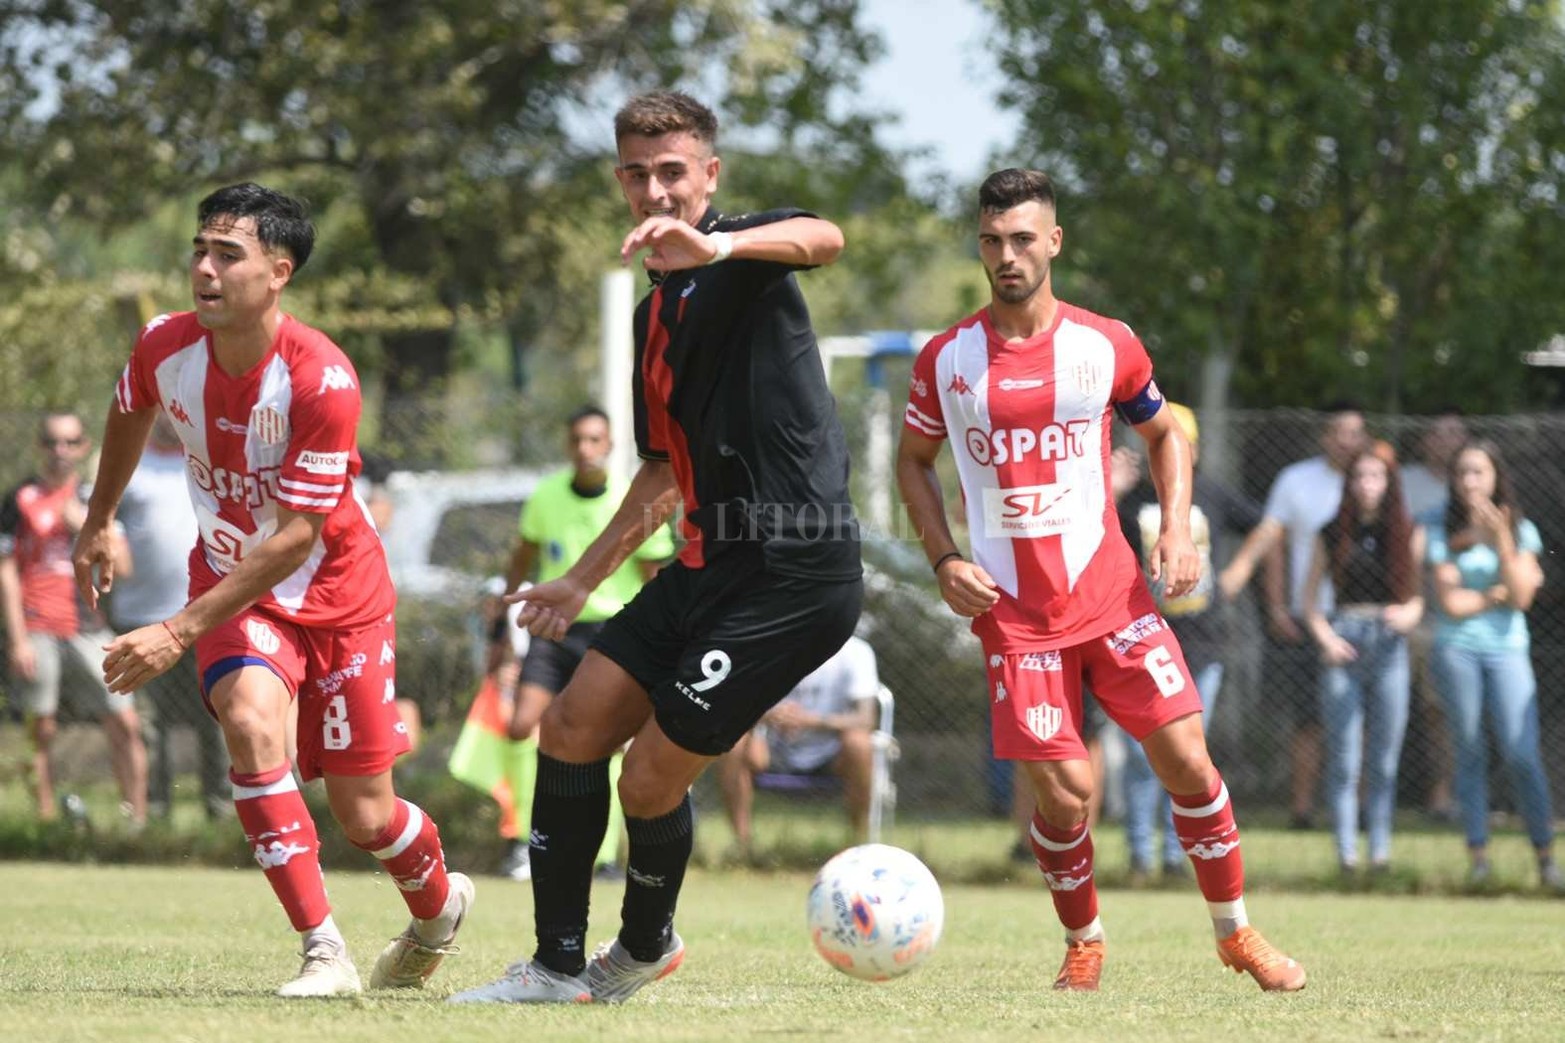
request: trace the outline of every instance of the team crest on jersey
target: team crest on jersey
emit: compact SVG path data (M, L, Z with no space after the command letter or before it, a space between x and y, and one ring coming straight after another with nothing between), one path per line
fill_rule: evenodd
M252 646L258 651L267 655L275 654L280 649L280 639L277 633L265 623L254 619L246 620L246 632Z
M1107 378L1107 372L1104 366L1091 362L1081 362L1071 368L1070 373L1074 384L1082 394L1090 396L1096 394Z
M287 438L289 431L288 419L274 407L257 405L252 411L250 416L249 427L263 443L270 445L278 444Z
M1046 704L1029 707L1026 713L1026 726L1041 741L1047 741L1058 733L1063 717L1061 708Z

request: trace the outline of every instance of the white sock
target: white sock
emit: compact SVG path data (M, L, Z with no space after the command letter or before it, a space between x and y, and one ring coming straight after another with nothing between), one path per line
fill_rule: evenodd
M420 941L429 946L441 946L450 941L454 932L456 905L456 889L452 888L439 914L431 919L413 919L413 928Z
M1212 919L1215 933L1219 939L1227 938L1240 929L1249 925L1244 899L1242 897L1228 902L1207 902L1209 913Z
M313 944L319 941L325 941L333 944L337 947L346 950L345 942L332 916L328 914L322 923L313 928L300 932L305 951L311 948Z
M1102 941L1105 937L1105 933L1099 917L1095 917L1088 925L1078 929L1067 929L1066 934L1067 942L1084 941Z

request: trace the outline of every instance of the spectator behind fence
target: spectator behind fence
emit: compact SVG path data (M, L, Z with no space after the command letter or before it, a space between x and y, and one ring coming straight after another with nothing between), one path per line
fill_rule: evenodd
M1427 610L1408 639L1412 686L1410 718L1404 748L1403 785L1415 791L1427 813L1436 821L1450 821L1456 818L1452 793L1452 749L1442 699L1433 673L1432 650L1435 613ZM1414 444L1416 459L1401 471L1403 493L1415 528L1438 524L1447 505L1451 460L1470 437L1459 408L1449 407L1436 412ZM1420 565L1426 603L1432 601L1433 591L1428 585L1428 573L1421 568L1421 553L1415 559Z
M507 752L516 780L514 791L519 833L509 846L500 873L523 882L532 876L528 836L532 807L539 724L545 710L563 690L608 619L630 602L675 550L668 526L660 526L588 596L584 607L559 640L536 636L528 646L516 687L508 737L522 748ZM607 465L613 442L607 415L598 406L586 405L566 418L566 443L573 465L542 480L520 513L517 538L506 573L505 591L516 591L536 568L540 585L565 575L613 518L626 494L627 483L608 474ZM610 800L610 819L594 865L597 875L619 878L618 853L623 818L616 792ZM490 659L492 669L510 648L504 612L500 611ZM611 785L617 785L622 757L617 753L609 762Z
M1214 547L1221 533L1243 534L1258 525L1263 517L1259 505L1230 486L1199 471L1199 429L1195 413L1183 404L1168 404L1190 444L1194 474L1190 521L1191 533L1201 560L1201 577L1194 588L1182 596L1170 597L1162 581L1150 584L1159 609L1179 639L1204 707L1203 726L1209 728L1224 669L1223 655L1228 630L1214 574ZM1164 876L1187 874L1187 861L1174 827L1171 801L1155 775L1140 744L1126 742L1125 785L1125 827L1133 882L1146 879L1154 863L1155 830L1161 822L1164 832L1161 860ZM1124 534L1146 570L1161 531L1161 511L1155 487L1142 474L1138 464L1133 476L1140 480L1118 505ZM1121 462L1116 458L1114 488L1119 494ZM1123 447L1115 451L1116 457L1135 451Z
M753 843L752 816L755 776L767 772L806 775L833 774L842 780L849 820L856 843L867 839L870 804L872 741L879 679L874 649L859 637L852 637L828 660L807 676L718 762L726 810L741 849L749 855Z
M145 453L127 485L118 516L128 544L135 571L119 577L108 606L112 623L120 634L170 618L184 607L187 599L188 560L199 536L199 527L186 490L186 461L179 437L167 415L160 413L153 425ZM209 820L232 815L232 789L228 778L229 762L220 726L202 701L194 654L185 653L168 672L151 679L142 689L150 715L142 721L148 747L148 795L151 814L166 818L172 810L174 774L170 740L178 727L189 725L196 736L202 804Z
M40 820L56 817L51 756L62 694L98 716L108 739L112 768L128 819L138 827L146 818L146 756L132 694L110 693L99 670L103 646L112 638L97 615L78 605L71 563L71 545L86 516L78 470L92 448L80 418L71 412L46 414L38 429L41 469L0 500L0 595L8 641L10 670L32 737L34 791ZM111 534L115 562L122 575L133 566L121 534Z
M1309 631L1319 647L1323 664L1320 693L1326 750L1326 791L1339 865L1345 874L1357 871L1361 761L1365 778L1363 815L1371 873L1388 870L1398 764L1408 716L1410 683L1407 636L1424 611L1413 555L1412 524L1404 505L1396 468L1387 451L1361 452L1349 468L1339 512L1316 537L1305 587ZM1335 606L1330 616L1320 610L1320 585L1329 580L1336 594Z
M1223 596L1231 600L1246 586L1256 567L1285 539L1286 545L1287 581L1270 568L1265 578L1266 631L1268 639L1264 664L1266 716L1289 729L1291 826L1311 829L1320 761L1319 662L1304 630L1306 573L1315 535L1339 510L1345 469L1366 445L1365 424L1359 407L1344 402L1330 406L1320 438L1322 454L1288 465L1276 476L1267 498L1262 522L1253 530L1218 579ZM1317 608L1329 612L1332 595L1329 583L1321 586Z
M1427 560L1432 569L1438 615L1434 635L1434 661L1456 752L1455 788L1471 861L1470 882L1481 885L1489 879L1487 759L1482 720L1486 710L1512 782L1514 795L1536 853L1542 885L1555 891L1565 890L1565 882L1552 856L1553 835L1550 796L1540 754L1537 688L1530 655L1530 635L1525 615L1544 579L1538 558L1543 546L1536 526L1522 516L1504 462L1492 441L1471 441L1457 453L1451 468L1449 500L1443 518L1427 527Z

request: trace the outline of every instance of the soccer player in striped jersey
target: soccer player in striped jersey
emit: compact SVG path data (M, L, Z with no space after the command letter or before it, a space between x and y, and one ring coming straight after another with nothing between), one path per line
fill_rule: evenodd
M1150 357L1129 327L1054 298L1049 264L1063 246L1052 184L1042 172L1011 169L991 174L979 191L979 250L992 290L991 304L927 343L915 362L897 468L900 490L949 607L972 620L987 660L995 756L1020 762L1038 800L1030 831L1033 850L1066 931L1067 951L1055 988L1097 990L1104 950L1086 818L1094 780L1080 734L1084 680L1107 713L1145 748L1152 767L1172 796L1177 830L1212 916L1220 959L1269 990L1293 991L1305 986L1304 968L1266 942L1247 922L1238 832L1227 789L1205 750L1200 698L1178 641L1158 612L1135 554L1124 539L1109 488L1111 405L1144 438L1162 510L1161 536L1148 557L1148 573L1175 597L1193 588L1201 566L1189 529L1192 471L1190 448L1153 380ZM950 437L972 542L973 561L959 553L946 518L934 461Z
M185 449L188 488L199 521L199 538L190 555L190 603L169 618L128 632L107 645L103 674L112 692L131 692L173 665L186 648L194 644L204 699L222 727L230 755L236 812L257 861L302 940L303 967L278 993L289 998L360 992L359 977L333 919L321 875L316 829L295 782L284 733L291 702L298 705L297 768L304 779L324 777L329 806L351 842L378 858L413 914L410 925L380 954L371 987L420 988L447 954L474 895L467 876L447 872L435 822L392 790L391 764L410 744L395 707L395 597L381 544L352 482L362 467L355 439L362 403L354 366L327 337L280 310L280 295L312 251L315 232L302 202L248 182L220 189L201 201L189 268L195 310L155 318L140 332L106 424L98 476L73 556L78 588L90 604L113 586L110 540L114 516L159 409L171 420Z

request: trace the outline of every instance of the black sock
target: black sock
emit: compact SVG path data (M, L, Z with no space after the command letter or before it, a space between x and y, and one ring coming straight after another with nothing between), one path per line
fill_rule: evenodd
M552 971L579 976L585 968L585 946L593 864L607 828L610 794L608 759L586 764L565 763L539 752L529 843L538 947L533 959Z
M626 887L622 908L621 943L634 959L644 962L659 960L665 953L671 937L674 911L693 847L692 809L688 794L673 812L654 818L625 817L629 846Z

